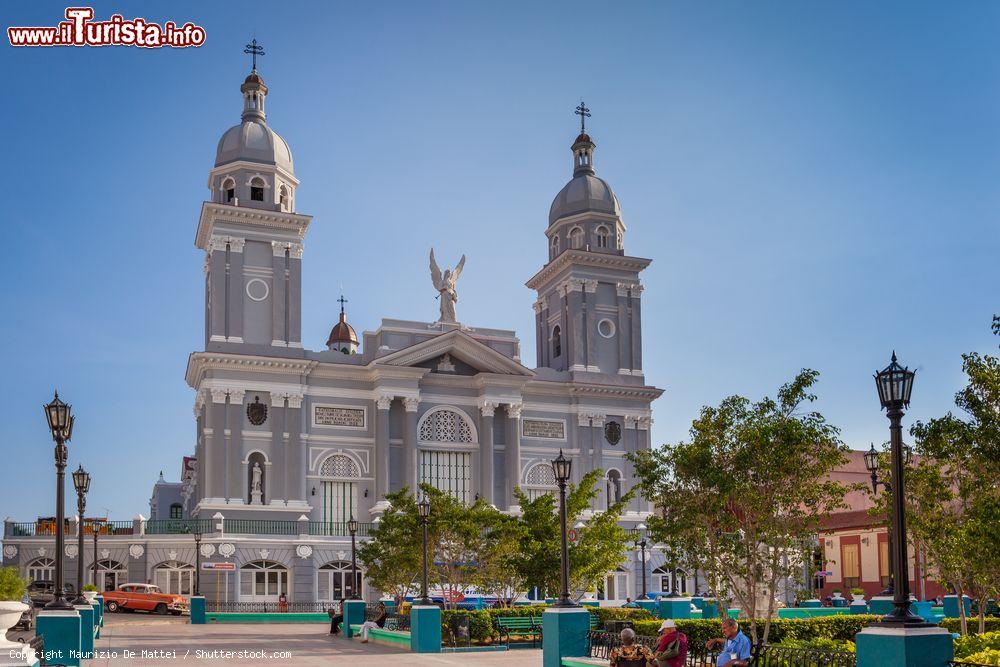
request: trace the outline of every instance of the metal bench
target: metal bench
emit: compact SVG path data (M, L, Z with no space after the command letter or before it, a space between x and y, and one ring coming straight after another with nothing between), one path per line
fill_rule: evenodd
M506 643L509 649L510 643L511 636L526 636L531 638L533 648L537 646L537 642L541 639L542 629L540 624L536 618L531 616L521 616L519 617L500 617L496 619L497 628L502 638L506 638Z

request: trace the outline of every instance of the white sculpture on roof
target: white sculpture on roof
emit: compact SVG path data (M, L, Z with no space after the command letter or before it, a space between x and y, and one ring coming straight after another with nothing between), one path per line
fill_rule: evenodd
M436 263L433 247L430 252L430 268L433 286L439 291L440 305L440 322L457 323L455 304L458 300L458 294L456 290L456 283L463 269L466 259L464 253L455 269L446 269L443 273Z

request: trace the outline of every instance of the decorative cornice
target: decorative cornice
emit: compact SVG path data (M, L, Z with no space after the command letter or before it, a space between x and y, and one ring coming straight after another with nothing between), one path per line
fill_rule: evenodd
M272 231L276 230L294 234L298 239L302 239L311 220L311 216L294 213L251 208L207 201L203 203L195 243L196 247L207 250L216 222L229 223L250 226Z
M191 353L189 357L185 378L189 386L193 388L198 388L207 370L252 371L256 373L267 373L299 376L308 374L319 362L299 359L205 352Z
M600 268L611 268L634 272L640 272L648 266L653 260L607 253L592 252L578 249L571 249L565 251L544 267L524 284L531 289L540 289L545 283L564 269L572 265Z
M501 374L531 377L534 373L519 363L477 340L468 334L456 329L384 356L372 362L382 366L412 366L447 353L483 371Z

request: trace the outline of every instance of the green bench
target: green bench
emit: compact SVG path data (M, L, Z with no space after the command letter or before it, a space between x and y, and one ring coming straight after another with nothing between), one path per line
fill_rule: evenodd
M532 642L533 647L537 646L537 642L541 637L541 630L540 619L530 616L522 616L518 617L500 617L496 619L497 627L502 639L504 638L509 649L510 643L511 636L530 637Z

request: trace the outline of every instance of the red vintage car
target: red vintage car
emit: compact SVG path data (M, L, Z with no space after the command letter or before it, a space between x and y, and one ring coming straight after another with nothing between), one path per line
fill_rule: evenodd
M116 590L103 593L105 607L108 612L129 611L145 611L150 613L179 615L190 610L188 601L184 596L163 593L156 585L141 583L128 583L119 586Z

